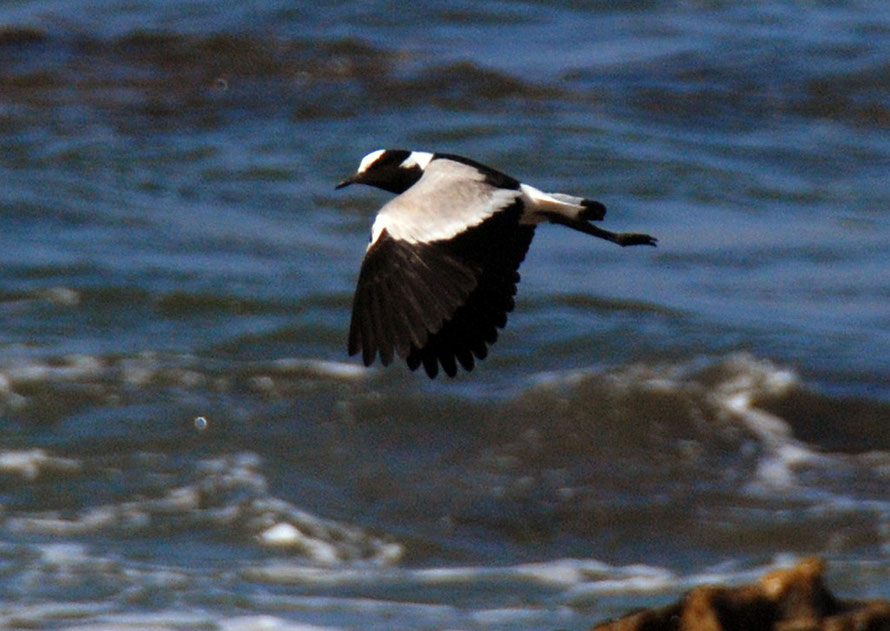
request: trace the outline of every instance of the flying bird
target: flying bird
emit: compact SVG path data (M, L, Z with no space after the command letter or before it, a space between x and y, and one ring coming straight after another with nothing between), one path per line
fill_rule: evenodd
M377 212L357 282L348 339L348 354L362 353L363 364L370 367L378 354L383 365L389 365L398 354L413 371L422 365L430 378L436 378L440 366L451 378L458 373L458 364L468 372L485 357L514 307L514 297L520 277L518 272L538 224L549 221L622 245L656 245L656 239L646 234L609 232L589 222L604 219L606 207L598 201L557 193L546 193L490 167L457 155L382 148L363 157L356 173L338 183L338 189L358 182L397 194Z

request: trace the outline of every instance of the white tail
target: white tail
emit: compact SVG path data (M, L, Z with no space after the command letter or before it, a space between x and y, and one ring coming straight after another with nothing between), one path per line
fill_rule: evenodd
M558 215L574 221L581 220L589 221L602 219L605 214L605 208L600 202L566 194L558 193L546 193L526 184L521 184L521 190L527 201L527 206L525 214L522 219L522 223L529 223L536 224L545 221L552 221L552 215Z

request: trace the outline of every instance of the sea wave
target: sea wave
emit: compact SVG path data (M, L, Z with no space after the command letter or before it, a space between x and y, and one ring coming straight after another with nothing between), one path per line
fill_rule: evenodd
M616 62L606 71L601 65L564 70L559 77L533 79L471 59L447 57L440 61L419 51L386 47L358 38L263 38L247 33L186 34L173 31L136 30L115 37L65 34L27 25L0 30L0 47L9 59L0 72L0 93L4 102L30 110L83 105L103 113L123 129L136 131L135 124L215 126L238 118L240 112L271 115L287 114L298 120L341 118L372 110L413 107L439 107L456 110L484 110L513 101L529 105L555 98L586 107L603 105L598 93L623 93L622 103L638 111L641 118L655 114L661 119L723 121L736 127L783 115L836 121L861 126L879 126L889 119L886 94L890 87L890 69L878 60L864 58L857 69L840 71L834 64L798 66L771 49L759 48L742 57L731 55L667 54L632 65ZM811 52L830 60L846 54L829 45ZM640 78L649 76L660 76L658 83Z
M579 629L594 620L622 614L634 603L652 606L695 587L709 584L736 585L753 580L764 571L789 567L796 558L785 555L750 564L723 564L684 574L663 567L647 565L612 565L590 559L563 558L541 563L494 566L474 565L446 568L427 567L405 568L375 565L311 568L297 560L271 559L240 563L240 570L221 572L178 564L140 563L110 555L86 544L49 544L18 549L21 560L10 550L0 550L0 558L15 562L11 570L20 580L21 587L41 594L48 602L19 604L15 611L0 609L0 622L13 626L52 624L54 628L73 629L133 630L213 628L232 630L260 628L285 631L348 628L412 628L420 623L432 628L506 629L524 625L532 629L560 625ZM83 590L78 601L51 600L74 580L89 582L90 590ZM129 611L120 600L144 605L139 612ZM516 597L522 597L522 604L513 604Z
M354 364L298 358L260 361L151 353L145 355L17 360L0 366L0 401L11 421L31 433L53 428L47 447L7 452L1 462L5 471L40 481L62 468L83 477L83 455L102 448L126 463L133 453L157 452L160 458L193 457L208 447L234 453L248 440L275 471L285 468L302 487L316 475L374 510L374 522L411 524L408 529L461 548L457 532L489 533L523 545L581 535L599 540L620 523L635 522L622 536L633 547L660 532L688 538L693 523L713 523L705 534L715 549L738 549L740 527L756 541L766 538L794 542L794 549L845 549L888 542L884 523L890 516L886 493L890 462L885 423L890 411L882 400L846 400L813 390L793 371L747 354L664 363L639 363L607 369L541 373L508 396L483 397L397 387L388 371L368 371ZM226 488L227 473L202 473L206 481L169 484L151 504L106 503L83 511L72 521L51 514L18 516L9 523L33 532L151 521L179 499L201 497L203 486ZM301 526L267 501L257 499L249 513L234 517L265 545L299 545ZM194 505L165 527L233 509L226 499L210 511L193 513ZM255 463L239 468L251 473L241 491L254 489Z
M518 446L531 440L541 461L570 453L600 457L628 450L668 449L680 462L702 451L720 454L730 445L739 453L747 443L786 462L774 483L782 486L790 470L820 460L817 453L860 454L890 451L883 421L890 417L890 407L884 400L835 396L803 381L796 371L745 353L670 362L640 362L622 366L532 374L525 385L515 384L507 398L502 390L489 399L483 391L472 390L462 405L469 416L484 416L478 426L499 429L509 424ZM261 395L265 401L286 400L312 383L344 401L355 415L375 416L385 406L412 405L416 396L444 401L453 397L451 391L407 391L402 388L378 390L379 384L390 383L389 372L363 368L354 362L292 357L254 361L215 351L205 354L148 351L135 353L47 355L9 346L0 359L0 406L13 418L36 418L26 410L50 409L53 400L62 396L74 411L89 405L112 407L135 400L202 392L240 396ZM208 319L217 313L288 313L288 305L221 297L175 294L156 300L137 294L150 307L179 314L199 308ZM6 309L33 309L32 302L67 309L95 299L92 294L57 288L8 296L2 302ZM116 299L132 304L133 293L126 291ZM521 440L522 427L538 436ZM602 308L628 309L634 306L608 304ZM366 397L368 387L377 389L372 397ZM342 390L338 384L351 384L351 389Z
M3 529L19 535L44 535L64 538L103 533L129 537L173 536L178 532L201 532L205 535L250 540L262 546L285 549L313 564L328 565L357 560L389 564L398 560L404 551L397 543L384 541L355 527L321 518L271 495L259 459L255 454L245 452L201 461L190 464L188 472L172 472L175 465L162 456L135 455L128 464L118 460L110 469L126 466L141 470L155 482L143 486L138 498L107 504L93 505L77 509L42 511L21 511L2 519ZM28 478L69 474L73 479L96 475L95 462L88 465L69 459L54 457L39 449L26 452L8 451L0 453L0 473L15 474ZM184 478L179 485L174 481Z

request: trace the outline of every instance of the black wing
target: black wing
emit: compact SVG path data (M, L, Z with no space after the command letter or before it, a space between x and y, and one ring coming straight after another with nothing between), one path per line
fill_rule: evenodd
M363 261L355 294L349 336L348 352L351 356L361 350L365 365L371 365L379 351L382 364L388 365L392 362L394 351L406 358L412 347L425 346L430 332L439 330L443 324L467 298L477 284L475 271L440 248L427 244L416 244L394 238L384 229L369 249Z
M351 355L361 351L365 365L370 365L378 353L384 366L391 363L395 351L414 370L422 364L430 378L437 376L440 364L448 376L456 375L458 361L465 370L472 370L476 358L483 359L497 338L497 329L506 326L507 313L513 310L519 267L534 235L534 226L518 225L523 203L517 202L453 238L427 243L411 243L393 238L384 230L368 251L362 265L354 301L348 348Z

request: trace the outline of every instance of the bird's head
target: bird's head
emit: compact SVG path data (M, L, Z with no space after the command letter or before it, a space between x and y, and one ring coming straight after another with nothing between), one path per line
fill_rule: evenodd
M367 154L361 161L356 173L337 184L337 189L356 183L370 185L399 195L419 180L433 156L433 153L396 149L382 149Z

